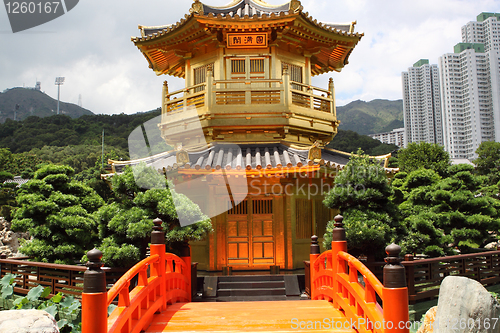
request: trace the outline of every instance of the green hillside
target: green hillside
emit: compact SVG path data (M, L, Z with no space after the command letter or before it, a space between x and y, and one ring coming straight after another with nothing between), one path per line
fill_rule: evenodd
M345 152L352 153L356 153L359 147L367 154L374 156L380 155L384 155L388 153L392 152L398 149L397 145L382 143L378 140L377 140L365 135L361 135L355 132L350 130L344 131L339 129L337 134L331 142L326 147L331 148Z
M9 149L13 153L31 152L44 160L61 160L62 155L69 155L68 150L56 148L71 146L76 150L82 150L81 155L89 154L93 156L95 152L74 146L100 146L102 131L105 130L105 147L116 148L120 158L128 159L129 136L132 131L149 120L160 115L160 109L131 115L120 114L116 115L95 115L90 111L69 103L61 103L62 115L54 115L57 105L57 101L42 92L33 89L13 88L0 93L0 147ZM370 102L356 101L337 108L338 117L341 121L338 134L330 144L329 147L348 152L356 151L359 147L369 154L376 155L385 154L397 148L395 146L382 144L378 141L361 134L367 134L388 131L402 126L402 101L375 100ZM16 104L20 104L17 115L18 121L13 121L13 111ZM150 147L156 152L163 151L164 146ZM134 151L141 148L134 146ZM164 144L162 139L156 138ZM139 142L133 141L136 146Z
M12 88L0 93L0 123L4 123L7 118L14 119L14 111L17 105L19 105L16 120L22 120L31 116L44 117L55 115L57 111L57 100L40 91L29 88ZM92 115L94 113L77 105L69 103L60 102L60 113L68 116L72 118L77 118L84 115Z
M369 102L359 101L361 100L354 101L344 106L337 107L337 117L341 122L339 129L346 131L349 130L365 135L390 131L396 128L404 127L403 118L403 101L399 100L393 101L377 99Z
M49 117L42 118L34 116L29 117L21 121L14 121L9 119L4 123L0 125L0 147L5 148L9 148L12 153L16 153L27 152L34 148L41 148L45 146L53 146L62 147L70 145L100 145L103 128L105 132L105 143L106 145L128 150L128 138L130 133L139 126L145 122L160 115L160 110L154 110L149 112L130 115L121 114L117 115L86 115L73 119L65 115L56 115Z

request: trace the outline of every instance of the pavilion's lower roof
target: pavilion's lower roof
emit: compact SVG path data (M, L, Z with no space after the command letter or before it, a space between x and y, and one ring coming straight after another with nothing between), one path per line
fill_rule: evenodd
M187 153L189 161L182 164L178 163L177 151L171 151L140 159L129 161L109 161L113 167L113 171L119 173L128 165L132 166L143 163L158 170L164 170L168 172L174 170L217 170L221 169L230 170L267 170L318 166L340 170L349 162L350 154L329 149L321 149L321 158L309 160L309 149L298 149L280 143L270 144L244 144L240 145L216 143L202 150ZM382 156L378 158L383 163L388 156ZM386 169L389 173L397 169Z

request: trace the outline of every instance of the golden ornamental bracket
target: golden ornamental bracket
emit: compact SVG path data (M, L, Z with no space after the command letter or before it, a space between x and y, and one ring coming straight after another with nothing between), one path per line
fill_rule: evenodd
M309 148L308 157L309 160L314 160L312 161L320 160L322 155L321 148L318 146L320 146L320 142L319 141L315 141L311 147Z

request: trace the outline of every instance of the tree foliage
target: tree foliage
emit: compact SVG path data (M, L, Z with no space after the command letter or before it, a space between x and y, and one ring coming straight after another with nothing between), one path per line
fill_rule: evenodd
M407 253L421 253L432 256L439 256L447 254L455 254L456 248L462 253L471 252L490 241L492 231L497 231L500 226L500 202L490 197L481 195L479 191L482 185L482 178L474 174L474 169L471 165L460 164L448 167L445 173L449 177L441 177L436 171L428 169L420 169L413 171L408 174L402 173L392 182L400 200L400 211L404 218L403 222L408 231L402 242L403 251Z
M30 178L33 176L34 170L36 170L42 161L35 154L29 153L22 153L14 154L7 148L0 148L0 171L2 171L10 173L14 176L21 176L24 178Z
M420 168L430 169L436 171L440 176L445 176L450 164L450 159L449 154L445 151L443 147L437 144L432 144L424 142L418 143L409 143L407 147L399 150L398 153L398 159L399 167L401 171L409 173Z
M103 253L103 261L110 266L130 266L145 256L146 251L153 225L153 219L158 218L162 219L168 247L171 251L176 252L180 243L187 241L202 240L212 229L211 220L202 213L198 206L188 198L181 194L176 193L172 185L167 183L165 177L159 174L155 170L140 164L136 169L126 168L123 174L113 176L112 185L117 201L101 208L96 215L99 223L99 237L102 241L100 249ZM183 219L189 218L195 223L183 227L179 226L179 213Z
M346 152L355 152L359 149L361 149L368 154L373 156L384 155L398 149L396 145L382 143L378 140L372 138L366 135L362 135L350 130L343 130L339 129L337 134L327 147L339 150Z
M46 165L35 172L33 179L21 186L20 193L17 198L18 208L15 213L12 222L12 231L29 232L33 239L22 244L20 251L38 261L71 264L80 259L83 255L95 242L97 235L97 222L92 213L96 212L104 203L103 199L91 188L80 182L71 179L74 171L70 166Z
M478 158L474 161L478 174L487 176L488 178L487 185L496 185L500 180L500 142L486 141L481 143L476 151Z
M33 148L29 153L38 157L42 161L46 163L67 165L73 168L77 174L96 166L96 163L101 166L102 152L102 147L99 145L74 145L61 147L55 146L45 146L41 148ZM117 159L121 158L126 159L128 158L128 152L123 149L105 145L104 150L104 163L107 164L107 159Z
M331 209L338 208L344 218L344 227L346 231L347 242L350 253L357 255L363 254L368 256L373 255L382 256L386 245L395 238L398 227L398 222L396 209L389 199L393 193L383 167L377 161L371 160L368 156L363 155L363 151L359 150L357 155L352 155L349 162L338 174L335 179L335 186L325 197L324 204ZM326 232L324 236L324 246L329 249L331 241L331 232L334 227L334 221L330 221L327 226Z
M75 119L69 117L64 115L55 115L50 117L40 118L35 116L31 116L21 121L14 121L7 119L5 123L0 124L0 147L4 147L9 148L11 152L16 153L27 152L35 148L41 149L45 146L53 146L62 147L70 145L88 145L101 146L101 136L104 128L105 134L105 145L123 149L128 149L128 136L137 127L160 114L159 109L155 111L130 115L123 114L113 115L85 115Z

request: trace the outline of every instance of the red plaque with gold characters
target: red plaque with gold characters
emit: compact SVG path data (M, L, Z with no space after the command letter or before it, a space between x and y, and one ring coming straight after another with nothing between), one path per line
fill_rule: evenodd
M267 33L227 33L227 48L264 48L268 46L267 37Z

